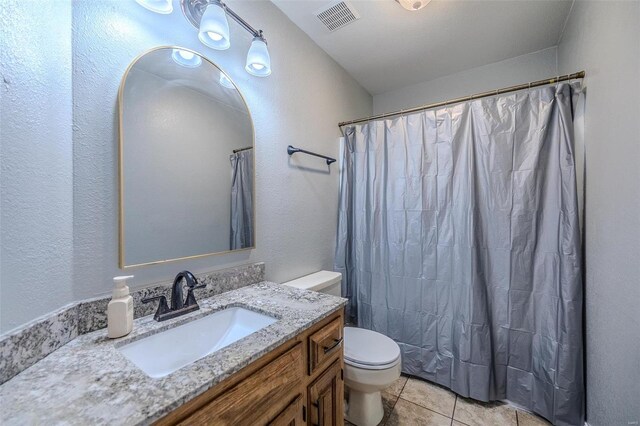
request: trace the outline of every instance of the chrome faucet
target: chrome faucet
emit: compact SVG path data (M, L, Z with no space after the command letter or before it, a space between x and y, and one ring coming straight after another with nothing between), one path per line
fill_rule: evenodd
M187 271L181 271L176 276L173 283L171 294L171 307L168 306L166 296L162 295L142 299L142 303L148 303L154 300L159 300L158 308L154 316L155 321L162 321L177 317L199 309L199 306L195 298L194 289L206 288L205 284L199 285L197 280L191 272ZM184 278L188 289L186 300L184 300L182 284Z

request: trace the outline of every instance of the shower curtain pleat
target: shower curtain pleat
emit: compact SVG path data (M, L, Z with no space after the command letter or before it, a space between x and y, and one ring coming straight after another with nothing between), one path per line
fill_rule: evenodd
M235 153L230 156L230 160L232 169L231 204L230 245L230 250L254 247L253 191L253 169L254 165L253 156L253 150L249 149Z
M402 350L403 371L449 387L458 394L484 401L507 399L541 415L558 425L583 425L582 294L580 240L573 144L572 104L575 99L577 84L562 84L480 100L346 128L341 179L335 268L343 274L343 294L349 298L348 312L360 326L386 334L398 342Z

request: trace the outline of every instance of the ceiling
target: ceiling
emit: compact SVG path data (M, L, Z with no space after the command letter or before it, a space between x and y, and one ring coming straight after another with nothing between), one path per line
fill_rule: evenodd
M434 0L421 10L412 12L404 9L393 0L352 0L348 2L359 12L361 18L331 33L315 16L315 12L337 3L337 0L272 0L286 15L344 68L367 90L373 95L528 53L557 45L566 19L571 8L571 0L502 0L498 1L480 0L465 1L451 0Z

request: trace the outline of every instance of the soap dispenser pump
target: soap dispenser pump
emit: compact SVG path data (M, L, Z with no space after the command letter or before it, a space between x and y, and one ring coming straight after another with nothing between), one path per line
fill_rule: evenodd
M108 338L116 338L124 336L130 333L133 327L133 299L129 291L127 284L127 280L133 278L132 274L131 276L119 276L113 278L114 284L112 299L109 303L107 312L108 326Z

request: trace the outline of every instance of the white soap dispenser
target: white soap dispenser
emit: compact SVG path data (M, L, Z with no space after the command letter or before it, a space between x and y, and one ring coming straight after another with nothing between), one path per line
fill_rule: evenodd
M119 276L113 278L114 284L112 299L109 303L107 312L108 320L108 338L116 338L124 336L130 333L133 327L133 299L130 295L129 288L126 283L128 279L134 278L132 276Z

